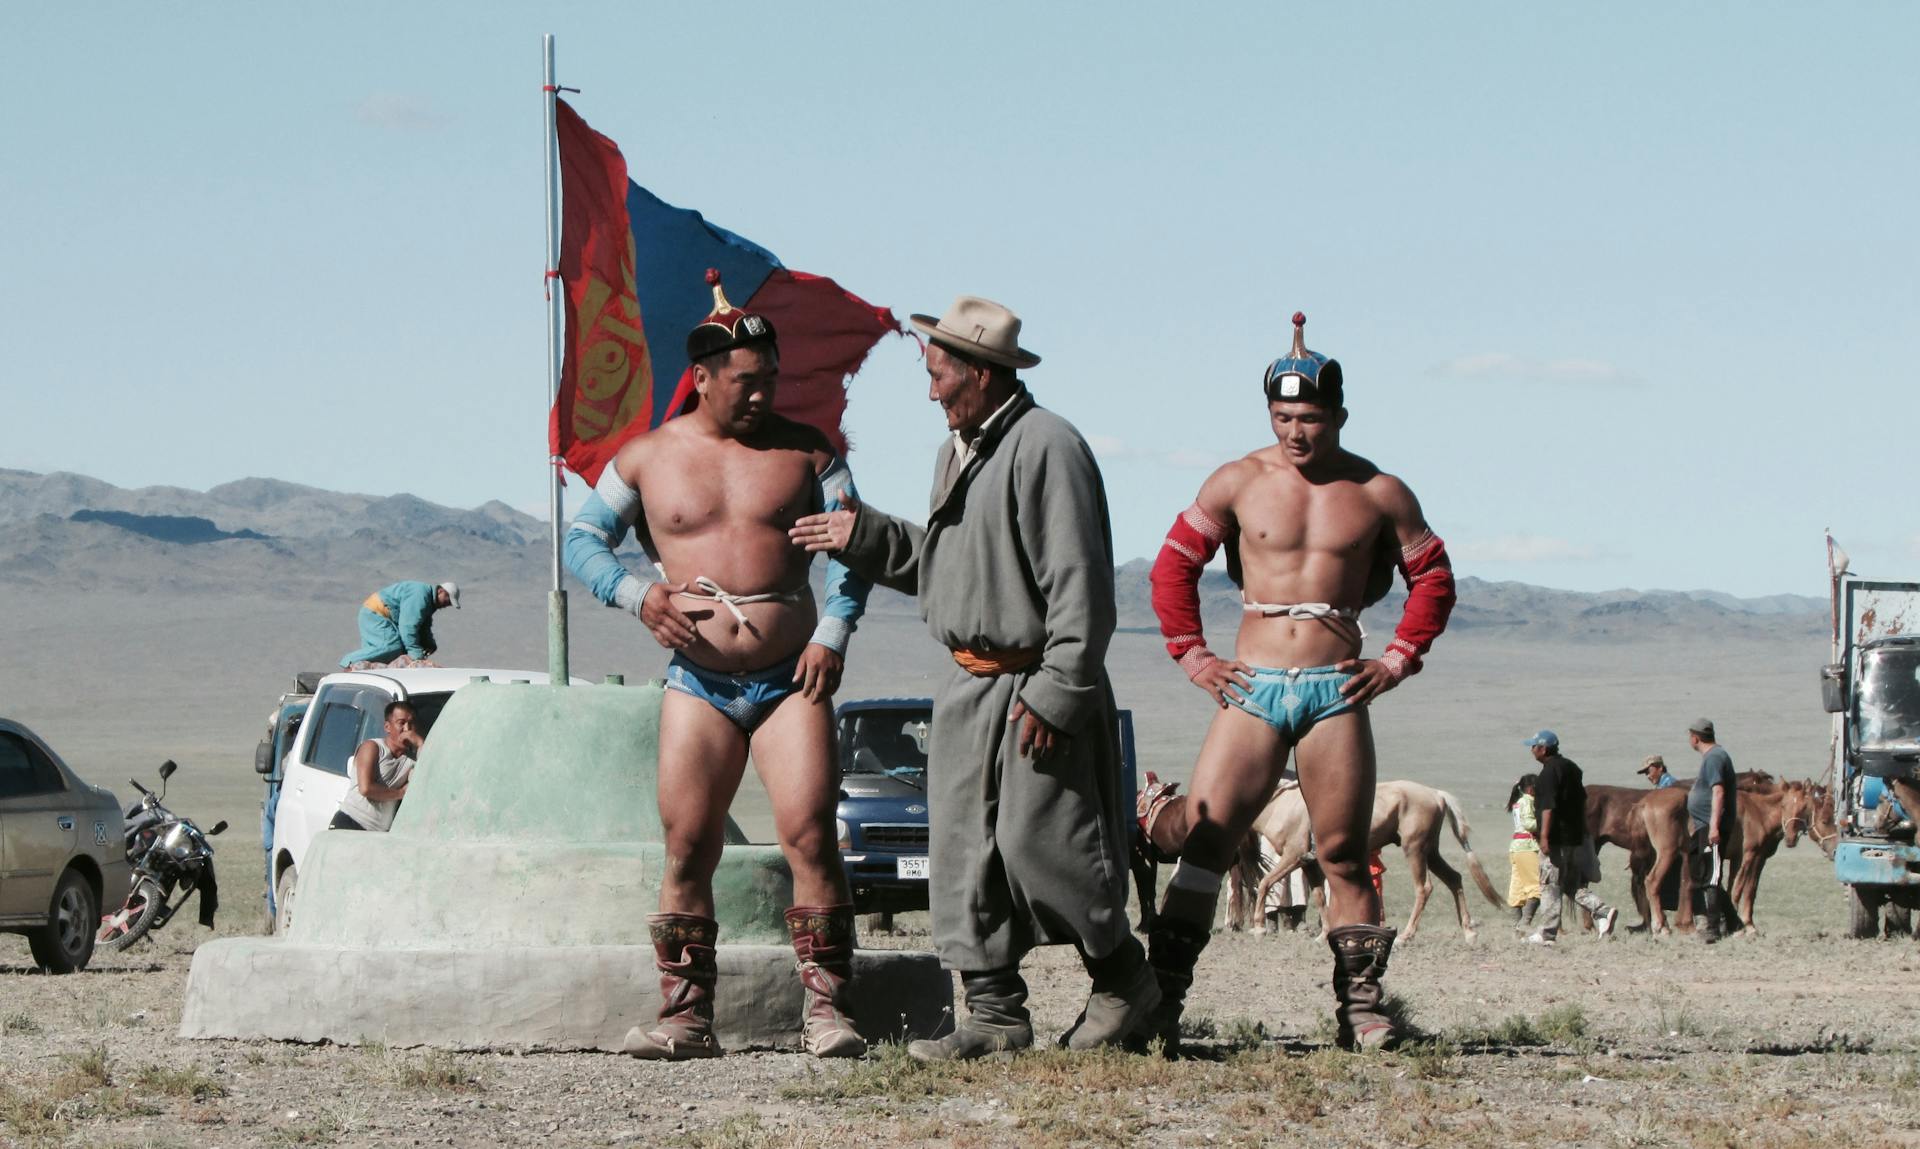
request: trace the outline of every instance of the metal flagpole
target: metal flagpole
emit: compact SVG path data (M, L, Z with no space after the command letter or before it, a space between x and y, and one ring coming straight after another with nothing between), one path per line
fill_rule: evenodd
M560 235L558 149L556 115L558 90L556 78L554 36L546 33L543 37L544 77L543 81L547 227L546 292L548 306L549 411L556 409L562 369L561 329L564 285L557 282ZM551 558L552 584L549 597L549 681L560 687L570 684L566 593L562 583L562 479L560 459L556 456L549 459Z

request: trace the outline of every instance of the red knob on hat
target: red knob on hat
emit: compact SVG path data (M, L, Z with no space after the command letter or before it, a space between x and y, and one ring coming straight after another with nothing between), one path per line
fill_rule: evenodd
M713 268L708 268L705 274L706 281L712 289L714 304L714 315L718 316L730 314L735 310L725 295L723 290L720 270Z
M1294 328L1292 347L1290 354L1291 358L1300 359L1305 358L1308 354L1304 342L1304 326L1306 318L1303 312L1296 311L1292 317Z
M1293 325L1297 327L1303 327L1306 320L1304 313L1296 310L1292 318Z

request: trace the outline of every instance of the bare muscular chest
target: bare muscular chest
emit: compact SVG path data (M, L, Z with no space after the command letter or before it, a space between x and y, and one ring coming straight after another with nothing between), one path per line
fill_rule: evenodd
M697 450L678 448L657 452L647 460L640 487L649 528L655 537L697 536L712 531L759 527L784 532L800 516L813 511L814 489L811 457L803 452L787 450L756 450L730 445L719 449Z
M1311 554L1363 558L1374 550L1386 523L1378 508L1362 487L1354 483L1311 484L1292 475L1283 475L1253 484L1241 493L1234 506L1242 550L1272 554Z

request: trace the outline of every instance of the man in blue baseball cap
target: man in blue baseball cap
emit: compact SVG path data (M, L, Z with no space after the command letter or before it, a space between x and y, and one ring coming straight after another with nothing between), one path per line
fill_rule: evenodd
M1592 914L1600 937L1610 936L1619 914L1586 887L1598 874L1587 839L1586 796L1582 773L1576 763L1561 755L1558 735L1544 728L1525 742L1540 765L1536 787L1536 807L1540 853L1541 926L1525 940L1542 946L1554 946L1559 928L1563 897L1569 895Z

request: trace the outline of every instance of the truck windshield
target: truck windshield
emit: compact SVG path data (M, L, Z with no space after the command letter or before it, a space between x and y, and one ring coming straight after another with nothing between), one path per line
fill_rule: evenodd
M1920 646L1904 645L1864 651L1862 655L1859 716L1855 742L1863 749L1883 749L1920 746Z
M415 709L415 726L423 739L428 735L441 712L452 696L451 692L414 693L408 697Z
M841 750L843 772L847 774L881 774L897 777L924 777L927 767L927 749L931 710L893 710L858 713L849 718L844 729Z

